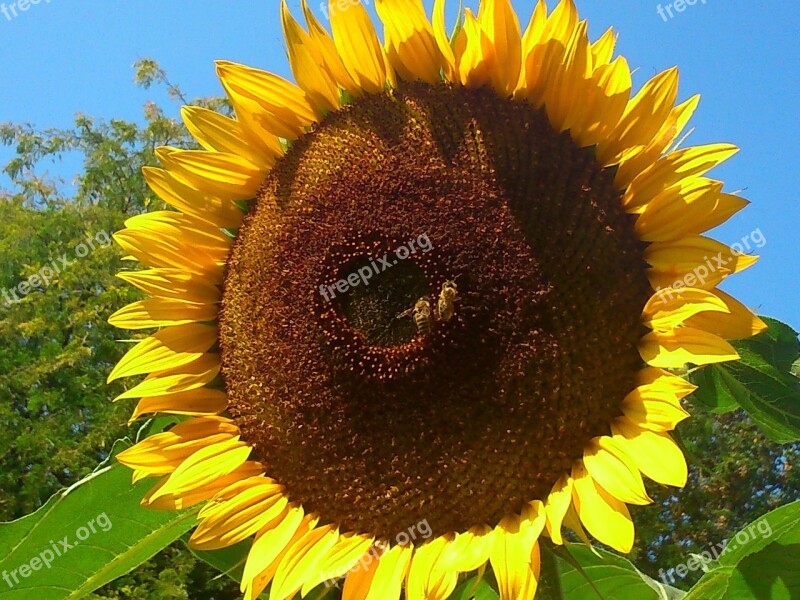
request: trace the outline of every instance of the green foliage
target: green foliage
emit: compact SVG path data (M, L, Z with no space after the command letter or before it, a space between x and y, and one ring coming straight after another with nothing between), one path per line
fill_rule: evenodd
M686 600L720 600L733 597L738 600L759 600L763 598L774 600L790 600L800 597L800 530L800 502L795 502L764 515L732 535L725 550L696 587L686 596Z
M677 438L682 442L690 466L689 479L685 487L679 490L648 482L647 486L654 503L648 506L631 508L631 513L635 521L638 543L630 557L636 566L653 578L686 590L703 575L699 569L690 570L683 578L673 573L662 578L664 572L686 562L692 553L700 553L715 547L754 518L800 497L800 473L794 467L800 458L800 448L795 444L781 446L770 441L760 429L740 410L718 417L692 407L693 416L679 425Z
M18 199L0 201L0 248L3 258L0 268L0 367L0 426L15 435L0 437L0 488L16 490L14 494L0 495L0 518L10 519L33 511L54 493L92 470L108 453L111 442L125 433L125 407L109 405L109 394L122 392L119 386L103 389L102 384L110 367L120 358L122 347L115 341L125 336L105 323L109 311L135 299L135 294L112 275L121 267L119 253L108 236L121 224L121 215L102 206L30 208ZM29 282L37 284L24 296L18 287ZM82 246L90 251L81 259Z
M716 412L725 412L738 406L745 410L773 442L784 444L800 440L800 382L792 370L800 355L800 345L796 332L786 325L773 319L766 319L769 329L754 338L733 342L741 357L739 361L710 366L694 374L694 381L700 388L694 396L696 401Z
M89 476L86 480L54 497L34 513L22 519L0 526L0 572L9 573L9 580L3 583L14 586L3 594L10 599L35 597L44 600L66 598L81 598L105 584L127 573L177 539L196 524L196 510L179 512L147 510L139 502L152 484L149 480L130 485L131 471L117 462Z
M630 561L624 558L603 550L593 551L581 544L567 544L559 553L558 565L561 577L561 597L565 600L607 599L620 600L678 600L686 594L681 591L653 580L638 571Z
M152 151L159 145L190 147L193 142L181 123L153 103L146 104L141 122L117 120L103 121L79 114L72 129L40 131L29 125L0 123L0 144L13 145L17 154L3 169L15 188L0 193L0 402L0 521L14 519L37 510L55 493L74 484L107 458L114 441L126 435L131 406L126 402L115 404L110 401L123 390L121 383L106 385L105 378L127 348L121 341L131 336L107 324L108 315L140 297L134 289L115 277L122 264L118 247L99 243L96 236L102 232L110 234L122 227L124 220L147 209L162 209L167 207L147 189L140 174L141 166L157 164ZM205 564L186 552L180 541L132 573L98 590L96 598L239 598L236 586L216 577ZM81 158L82 172L70 183L47 176L45 166L68 156ZM17 300L10 291L66 255L69 263L46 284L41 280ZM155 62L142 61L138 66L137 81L171 86ZM225 109L226 101L209 97L192 103ZM89 239L94 240L95 249L78 258L76 250ZM2 296L3 289L10 295L11 303Z

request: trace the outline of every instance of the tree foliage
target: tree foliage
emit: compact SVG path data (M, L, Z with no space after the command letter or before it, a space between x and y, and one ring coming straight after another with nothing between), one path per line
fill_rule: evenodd
M167 207L148 190L139 172L143 166L156 164L153 152L160 145L191 146L193 142L180 121L152 102L145 104L141 121L101 120L78 114L72 128L39 130L28 124L0 123L0 142L14 147L15 157L2 169L14 186L0 194L0 411L0 521L11 520L33 512L55 492L80 480L106 458L114 441L128 434L129 401L110 402L123 389L121 383L106 385L106 376L128 348L128 334L108 325L107 318L117 309L139 298L137 291L114 276L122 267L122 255L117 246L106 242L126 219L147 209ZM169 547L151 562L97 592L97 598L237 598L236 587L189 554L182 543ZM136 64L136 81L140 86L163 85L179 103L186 98L154 61L144 60ZM79 156L83 167L72 182L50 177L45 168L66 156ZM17 287L53 264L61 269L48 282L40 281L24 296ZM226 103L219 98L199 98L191 103L225 110ZM82 257L78 255L90 239L95 247ZM11 301L2 296L5 289Z

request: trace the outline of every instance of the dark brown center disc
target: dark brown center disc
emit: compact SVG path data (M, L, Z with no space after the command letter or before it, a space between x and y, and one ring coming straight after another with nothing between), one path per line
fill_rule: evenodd
M636 345L643 332L639 319L649 290L640 242L612 184L613 172L599 167L590 150L576 148L568 134L555 134L543 113L522 102L501 99L492 91L412 84L386 94L366 96L331 116L292 147L274 168L241 229L228 265L220 328L223 370L232 415L269 475L285 485L289 499L346 530L390 538L426 520L434 535L495 523L533 499L543 499L592 437L606 433L641 364ZM437 318L436 303L446 280L454 280L459 293L451 319ZM413 307L423 297L433 309L427 318Z

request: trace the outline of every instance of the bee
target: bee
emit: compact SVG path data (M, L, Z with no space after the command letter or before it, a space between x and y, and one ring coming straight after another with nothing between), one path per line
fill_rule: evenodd
M445 322L450 320L453 316L455 311L455 304L459 299L457 286L454 281L446 280L442 286L437 305L437 315L438 319Z
M431 327L432 315L432 310L430 301L425 298L420 298L415 304L413 308L400 313L397 318L403 318L408 316L412 316L418 332L420 334L429 332Z

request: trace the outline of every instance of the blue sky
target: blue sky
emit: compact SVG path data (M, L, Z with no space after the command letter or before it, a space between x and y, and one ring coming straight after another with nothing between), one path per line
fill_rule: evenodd
M658 2L650 0L575 0L583 17L588 18L593 38L613 24L619 34L618 49L636 70L635 84L674 64L681 68L681 100L699 92L704 97L692 123L696 129L688 143L695 144L725 141L737 144L742 152L711 175L726 182L728 191L743 189L753 204L713 234L731 245L759 229L766 240L759 263L722 286L759 312L785 321L800 329L799 285L800 257L796 251L800 228L796 151L800 130L798 111L800 75L800 51L796 40L800 25L800 5L784 0L701 0L677 13L672 2L661 2L665 18L658 15ZM168 102L160 92L138 90L132 82L132 63L143 57L155 57L190 97L221 93L214 75L213 60L223 58L290 75L280 33L277 0L224 2L220 0L40 0L23 11L6 0L8 17L0 13L0 121L29 122L41 128L70 126L77 112L99 117L139 120L145 101ZM47 165L48 170L69 180L80 166L69 162ZM514 0L524 25L534 5L533 0ZM5 163L12 153L0 147L0 162ZM289 0L290 7L299 15L299 0ZM450 9L456 9L457 1L450 0ZM478 0L466 0L474 9Z

